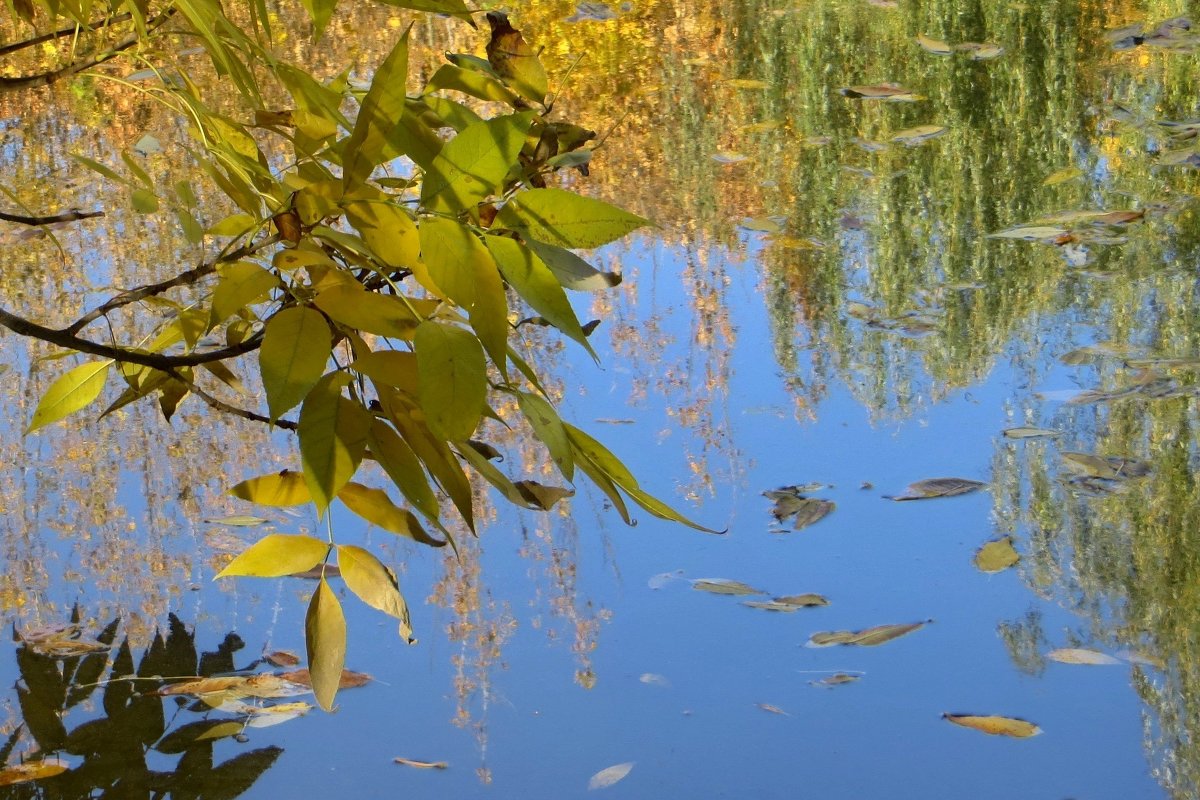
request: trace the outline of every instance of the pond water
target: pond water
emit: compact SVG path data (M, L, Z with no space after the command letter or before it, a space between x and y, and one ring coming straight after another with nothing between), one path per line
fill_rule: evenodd
M210 581L232 553L266 531L318 530L316 518L278 513L257 528L206 522L252 511L221 493L231 482L291 463L291 441L184 406L170 428L149 408L21 438L23 422L58 366L42 350L6 335L0 598L5 620L22 629L67 622L75 608L83 635L122 647L48 656L15 641L1 650L0 731L8 754L53 749L72 770L47 782L0 789L0 796L233 796L616 797L1195 797L1200 790L1200 503L1196 372L1200 369L1194 124L1198 73L1190 29L1159 23L1185 10L1167 3L753 2L694 4L646 0L625 7L532 2L513 17L530 38L564 43L543 56L558 75L582 55L562 103L609 137L581 189L617 201L660 225L599 254L625 281L608 294L575 296L582 318L602 320L593 338L602 363L548 335L539 356L568 419L605 441L654 492L724 535L707 535L642 514L627 528L591 486L548 514L495 509L458 558L363 529L362 539L397 568L420 642L406 647L383 617L350 603L348 667L374 679L338 695L338 711L258 720L132 692L114 676L211 674L249 667L267 652L303 652L303 611L313 584L302 579ZM5 239L4 293L52 316L96 300L69 290L62 261L83 265L94 290L138 282L132 264L197 255L163 239L172 221L112 215L54 241ZM120 120L120 96L84 81L69 91L73 112L6 109L4 131L15 185L51 198L63 187L45 175L61 154L35 150L35 135L101 157L149 132L168 140L170 123L148 111ZM482 50L471 32L442 19L421 27L432 52ZM1012 738L950 723L946 715L997 716L1036 724L1040 735ZM525 442L509 441L513 476L544 472L544 456ZM330 29L338 48L360 30L390 31L386 10ZM948 496L895 501L911 483L955 477ZM828 601L808 608L770 602L810 592ZM376 63L372 37L344 58ZM845 632L839 645L812 646L821 632ZM341 536L362 524L334 513ZM445 762L444 770L395 762Z

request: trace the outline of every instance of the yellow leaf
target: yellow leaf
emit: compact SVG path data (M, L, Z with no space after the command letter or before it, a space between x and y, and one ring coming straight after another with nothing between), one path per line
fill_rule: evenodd
M278 507L301 505L313 501L302 473L284 470L278 473L265 475L243 481L229 490L229 494L244 500L263 505Z
M330 547L326 541L303 535L270 534L251 546L216 575L214 579L232 576L280 577L312 569L323 561Z
M302 401L322 375L332 350L331 333L323 315L317 311L306 307L298 306L285 309L273 316L267 323L259 357L261 373L271 419L275 420Z
M90 362L71 369L53 382L39 402L27 429L26 434L59 420L86 407L98 398L103 389L109 368L114 362L110 360Z
M351 369L372 380L401 390L415 397L417 393L418 383L416 356L411 352L395 350L380 350L363 354L350 365Z
M1032 737L1041 733L1041 729L1032 723L1020 719L997 716L958 715L946 713L942 717L953 724L974 729L990 735L1002 735L1020 738Z
M315 696L320 706L327 711L331 710L340 683L344 665L346 645L346 624L339 602L323 577L312 596L306 617L306 645L309 664L309 674Z
M426 533L413 513L395 505L383 490L370 488L350 481L338 492L338 497L353 512L364 519L386 530L422 543L436 547L444 546L446 542L432 537Z
M396 296L366 291L358 283L344 283L323 290L315 297L314 304L332 319L357 331L406 340L411 340L419 319L402 299Z
M373 422L373 415L359 402L341 396L341 388L350 378L344 373L334 373L319 382L307 396L302 407L297 431L305 481L321 515L339 491L354 474L362 460L368 432Z
M29 782L62 774L68 770L68 766L60 762L33 761L14 765L0 769L0 786L6 786Z
M1002 571L1016 564L1021 558L1013 546L1014 539L1010 536L1006 536L1000 539L986 543L975 553L974 562L978 569L986 573L994 573Z
M394 573L369 552L362 548L341 544L337 547L338 564L347 587L365 603L399 620L399 634L410 644L415 643L407 604L399 590L398 583Z
M943 41L932 38L923 34L918 34L916 40L920 47L930 53L937 55L950 55L953 51L950 45Z
M347 220L360 234L363 240L378 259L388 266L398 268L409 268L420 259L420 243L416 224L405 210L391 203L365 202L350 203L343 207Z

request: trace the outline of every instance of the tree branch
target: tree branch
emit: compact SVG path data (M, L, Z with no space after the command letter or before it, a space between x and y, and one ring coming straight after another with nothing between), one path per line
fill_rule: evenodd
M0 46L0 57L10 53L56 39L74 35L81 27L77 24L25 40ZM131 19L131 14L126 12L109 19L96 22L89 26L88 30L95 30L111 26Z
M26 216L0 212L0 220L20 224L34 226L40 226L63 222L68 222L86 219L105 215L103 211L85 212L73 210L62 214L42 216Z
M209 406L219 411L248 420L272 424L280 428L293 431L298 429L298 424L289 420L280 419L272 422L269 418L251 411L233 406L219 399L202 389L193 381L187 379L181 374L175 370L166 370L169 375L187 385L191 391L199 397Z

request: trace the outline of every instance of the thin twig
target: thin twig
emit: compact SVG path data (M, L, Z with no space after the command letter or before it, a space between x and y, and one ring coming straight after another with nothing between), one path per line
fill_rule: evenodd
M175 370L167 370L168 374L188 386L190 390L211 407L222 412L248 420L269 424L273 424L277 427L288 430L298 430L298 424L289 420L280 419L273 421L267 417L248 410L231 405L210 394Z
M0 212L0 220L20 224L34 226L40 226L86 219L105 215L103 211L86 212L73 210L62 214L41 216L26 216Z
M0 56L56 39L75 35L80 26L76 24L53 32L41 35L22 41L0 46ZM87 29L96 30L130 20L132 16L128 11L106 20L102 20L91 24Z

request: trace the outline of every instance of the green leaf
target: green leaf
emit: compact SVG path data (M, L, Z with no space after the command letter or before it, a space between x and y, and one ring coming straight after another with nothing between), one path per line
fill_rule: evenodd
M504 278L530 306L564 334L580 344L598 361L597 356L591 346L560 283L542 261L525 246L509 238L489 235L484 240Z
M144 214L157 212L159 207L158 197L152 190L141 188L136 188L131 193L131 204L134 210Z
M351 363L350 369L376 382L399 389L415 397L418 390L418 379L415 353L395 350L380 350L366 353Z
M277 420L282 414L295 407L308 393L320 378L332 351L331 334L325 319L318 311L302 306L283 309L268 321L259 355L260 367L271 420Z
M303 505L312 501L312 497L302 473L285 470L280 472L260 476L241 482L230 489L228 494L253 503L275 507L285 507Z
M399 620L399 634L410 644L415 644L408 606L400 591L395 574L366 549L340 544L337 548L339 569L347 587L366 604Z
M344 616L336 596L322 576L312 597L306 616L306 647L309 664L309 673L314 693L319 705L327 711L331 710L341 679L344 666L346 646L346 625Z
M416 407L403 400L394 390L382 391L387 388L376 386L380 401L403 441L408 444L432 477L449 497L469 528L474 532L473 499L471 484L458 461L444 439L437 436L423 423L414 418Z
M39 402L28 427L25 432L27 434L61 419L86 407L96 400L102 392L109 369L114 362L109 360L89 362L68 371L53 382Z
M360 402L342 397L341 389L350 379L345 373L333 373L317 383L304 400L298 424L299 445L305 479L319 514L323 515L332 500L355 473L362 459L373 416Z
M499 117L469 126L448 142L434 159L424 178L420 201L429 211L454 213L467 209L497 191L517 159L533 118L533 111Z
M637 229L651 224L648 220L601 201L556 188L544 188L525 191L510 199L500 211L494 224L518 231L525 237L568 249L581 248L589 249L609 243Z
M381 420L375 420L368 435L368 445L372 454L388 476L408 501L428 519L441 527L439 505L419 461L413 451L393 429Z
M338 0L301 0L302 4L311 17L313 24L313 41L318 40L327 26Z
M279 534L269 534L245 550L216 575L214 579L233 576L280 577L311 570L325 559L329 549L328 542L305 535Z
M417 327L413 342L417 358L420 404L432 432L448 440L464 440L470 438L479 424L486 399L487 383L484 353L477 338L462 328L426 320Z
M207 231L211 236L234 237L240 236L254 229L259 224L256 219L245 213L234 213L213 224Z
M459 92L488 102L499 102L514 105L517 98L516 94L495 77L475 70L468 70L454 64L443 64L434 74L426 85L424 93L442 90Z
M390 132L405 111L408 56L409 28L401 37L383 63L376 70L370 87L362 102L352 133L342 148L343 158L343 183L347 194L365 182L375 167L382 162L384 147Z
M124 184L132 188L134 184L128 179L101 163L90 158L78 154L72 153L70 156L88 168L113 181Z
M395 505L384 491L367 487L350 481L338 492L338 498L353 512L367 521L388 531L434 547L443 547L448 542L433 538L425 531L414 514Z
M365 290L358 283L347 283L334 286L319 293L313 303L332 319L357 331L406 340L411 340L420 320L398 296L379 294Z
M505 371L509 326L507 317L508 311L504 287L494 258L489 250L470 228L454 220L433 217L423 220L419 230L422 260L427 268L429 277L444 294L467 311L476 334L495 364Z
M274 288L279 285L278 279L269 271L255 264L246 262L238 262L221 268L221 278L213 291L209 329L229 318L240 309L262 299Z
M620 274L604 272L596 269L574 253L565 249L531 239L526 243L546 265L565 288L582 291L600 291L620 285L622 279Z
M570 481L574 480L574 461L573 450L565 428L561 419L551 404L540 396L518 391L517 396L520 410L529 422L536 435L547 447L554 462L566 480Z

